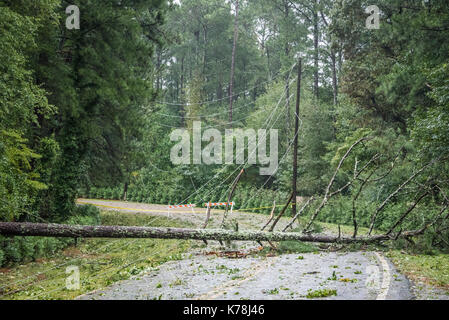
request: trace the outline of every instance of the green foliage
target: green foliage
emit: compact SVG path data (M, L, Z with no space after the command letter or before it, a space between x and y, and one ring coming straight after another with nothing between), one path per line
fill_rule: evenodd
M193 120L201 120L204 129L212 127L223 133L228 126L228 97L234 18L230 2L219 0L183 0L181 4L157 0L123 0L119 6L115 0L95 1L77 0L73 3L83 8L80 30L66 30L64 2L57 0L36 0L31 7L26 1L2 1L0 5L0 178L0 221L89 221L77 214L76 196L119 200L126 194L127 200L162 204L195 203L198 207L209 201L226 201L231 183L241 168L237 165L172 165L170 158L172 127L191 129ZM291 69L299 54L303 59L299 121L298 196L322 196L342 157L356 140L365 136L370 138L355 147L345 160L336 176L331 192L355 180L323 208L317 219L351 226L353 209L360 226L368 226L372 215L383 201L407 179L429 161L449 155L449 51L447 23L449 12L445 1L439 0L407 6L400 0L382 0L377 3L382 12L381 30L368 30L365 26L367 0L320 1L319 7L309 6L302 1L248 1L241 5L239 35L236 47L232 128L279 129L279 171L271 177L259 176L258 165L247 165L232 200L236 209L268 214L275 199L278 211L289 195L292 172L291 148L295 107L296 69ZM423 170L412 183L392 197L378 215L375 226L379 230L388 230L407 209L425 184L431 194L405 219L403 228L418 228L435 216L449 191L449 161L442 161ZM48 251L45 244L33 245L17 240L0 254L2 261L30 259L36 251ZM444 241L437 242L436 230L428 230L423 247L444 246ZM318 205L317 200L303 215L308 218ZM354 179L360 169L371 161L370 165ZM316 46L311 39L319 39Z
M412 137L418 142L421 149L425 151L426 158L432 158L449 154L449 85L447 77L449 70L449 61L428 71L427 74L430 82L431 90L428 94L435 104L435 107L425 110L419 110L415 113L414 118L415 124L412 130Z
M85 0L74 1L85 14L81 14L81 30L68 31L65 27L65 4L58 0L37 0L31 4L21 1L2 1L0 5L0 41L2 45L0 52L0 183L0 220L54 221L59 222L66 221L76 213L74 201L79 189L89 189L92 185L106 187L110 184L129 182L130 176L141 164L143 157L138 151L143 129L144 109L153 95L151 81L147 75L152 66L150 57L161 36L154 27L162 24L166 4L163 0L147 1L125 1L122 6L117 6L115 1L105 1L97 3ZM105 198L118 198L118 190L108 190L95 196Z
M0 110L0 196L2 200L0 207L0 220L11 220L18 217L31 208L36 192L47 187L39 181L39 173L31 164L40 157L34 150L26 136L26 132L33 126L37 125L38 118L44 118L53 113L54 109L48 103L45 91L33 80L33 72L29 67L29 58L37 47L36 39L38 30L45 20L47 13L55 8L56 1L39 1L35 4L38 14L31 16L27 14L25 6L17 3L10 6L0 5L0 41L2 45L0 52Z
M313 244L296 241L281 241L277 247L277 252L281 254L286 253L303 253L318 252L318 248L314 245Z
M446 288L449 284L449 265L447 264L448 254L434 254L430 255L424 254L418 254L410 252L405 252L402 250L395 250L387 253L387 255L395 264L401 272L407 274L412 280L419 281L423 281L429 284Z
M2 199L0 206L0 220L6 221L10 221L18 217L29 209L33 202L33 197L38 191L46 188L46 185L38 181L39 174L31 168L31 161L40 157L25 145L26 139L22 138L20 134L12 131L0 131L0 196Z
M337 295L337 290L333 289L328 289L324 288L326 289L311 290L311 288L307 293L306 297L309 299L319 298L323 298Z

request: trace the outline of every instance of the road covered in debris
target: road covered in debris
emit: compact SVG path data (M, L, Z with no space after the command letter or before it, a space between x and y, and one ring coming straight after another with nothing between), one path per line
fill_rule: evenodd
M233 242L232 247L225 248L215 241L210 241L206 247L200 242L181 260L169 261L156 268L146 270L131 279L116 283L106 288L83 295L77 299L178 299L209 300L218 299L241 300L263 299L267 300L284 299L354 299L371 300L428 298L447 299L447 295L430 289L423 294L423 287L420 292L416 286L396 270L392 264L382 253L373 251L337 252L319 250L303 253L275 254L262 249L257 243L245 242ZM204 222L205 210L195 208L194 212L189 209L167 211L165 206L113 201L91 200L82 199L79 203L91 203L103 209L120 211L124 213L143 212L154 215L164 215L187 221L199 226ZM253 229L258 228L267 220L267 216L245 213L234 212L232 217L239 221L242 227ZM222 211L212 211L210 227L218 226L221 221ZM289 221L283 218L279 223L281 229Z
M375 253L325 253L290 254L270 257L253 257L235 258L200 255L194 255L187 259L169 262L134 279L121 282L104 289L79 297L81 299L207 299L230 299L234 300L263 299L413 299L408 280L400 274L386 261L386 270L382 268L383 257L379 261Z

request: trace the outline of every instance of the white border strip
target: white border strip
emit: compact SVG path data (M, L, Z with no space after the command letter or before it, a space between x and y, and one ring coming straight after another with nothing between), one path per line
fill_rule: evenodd
M377 252L375 252L375 254L381 263L383 272L382 273L382 283L379 294L378 295L376 300L386 300L390 285L390 281L391 277L389 264L383 256Z

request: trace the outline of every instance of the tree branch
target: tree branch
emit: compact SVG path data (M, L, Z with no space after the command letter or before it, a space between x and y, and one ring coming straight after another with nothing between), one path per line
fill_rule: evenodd
M273 202L273 206L272 210L270 214L270 217L266 223L260 230L260 231L264 231L264 230L270 223L273 219L274 218L274 214L276 206L276 202L274 200Z
M328 201L330 197L329 196L330 190L333 185L333 184L338 173L345 160L349 155L355 146L356 146L363 141L367 140L369 138L365 137L362 137L352 144L340 161L327 187L325 191L325 194L321 203L317 209L315 211L308 223L304 229L303 232L307 232L321 210L326 204ZM344 188L339 189L338 192L340 192L350 185L351 184L347 184ZM335 192L330 195L332 196L337 193L335 193Z
M387 197L384 201L376 210L372 216L370 226L369 233L367 234L371 235L371 233L372 233L377 215L384 209L386 205L390 200L392 198L396 195L409 183L417 176L429 166L434 164L438 159L435 159L422 167L417 171L414 173L402 184L392 193Z
M232 197L236 188L237 184L239 181L241 177L244 172L244 169L242 169L235 179L233 183L232 187L228 195L227 201L225 209L225 213L224 213L221 225L222 229L224 227L226 218L227 218L228 209L228 205L231 200Z
M292 192L287 202L283 208L280 213L275 220L269 230L269 232L272 232L274 229L276 225L280 219L283 215L286 210L291 202L292 201L294 192ZM296 199L295 200L296 202Z
M425 197L429 194L427 191L421 195L403 214L398 220L389 230L386 234L386 235L390 235L398 225L400 225L403 221L410 213L410 212L414 210L418 203Z
M291 227L296 220L310 203L315 199L313 195L312 197L308 199L308 200L304 205L292 219L285 227L285 228L281 231L284 232L290 227Z

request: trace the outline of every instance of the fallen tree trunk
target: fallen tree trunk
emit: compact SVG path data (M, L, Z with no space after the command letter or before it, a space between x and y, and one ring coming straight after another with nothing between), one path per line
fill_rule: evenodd
M162 227L108 226L93 226L77 225L30 223L0 222L0 235L9 236L33 236L56 237L85 238L142 238L175 239L213 240L264 241L288 241L286 240L309 242L332 243L370 243L394 239L394 236L382 235L376 235L365 237L344 237L314 234L306 234L281 232L237 231L218 229L194 229ZM399 237L408 237L413 236L415 231L401 233Z

